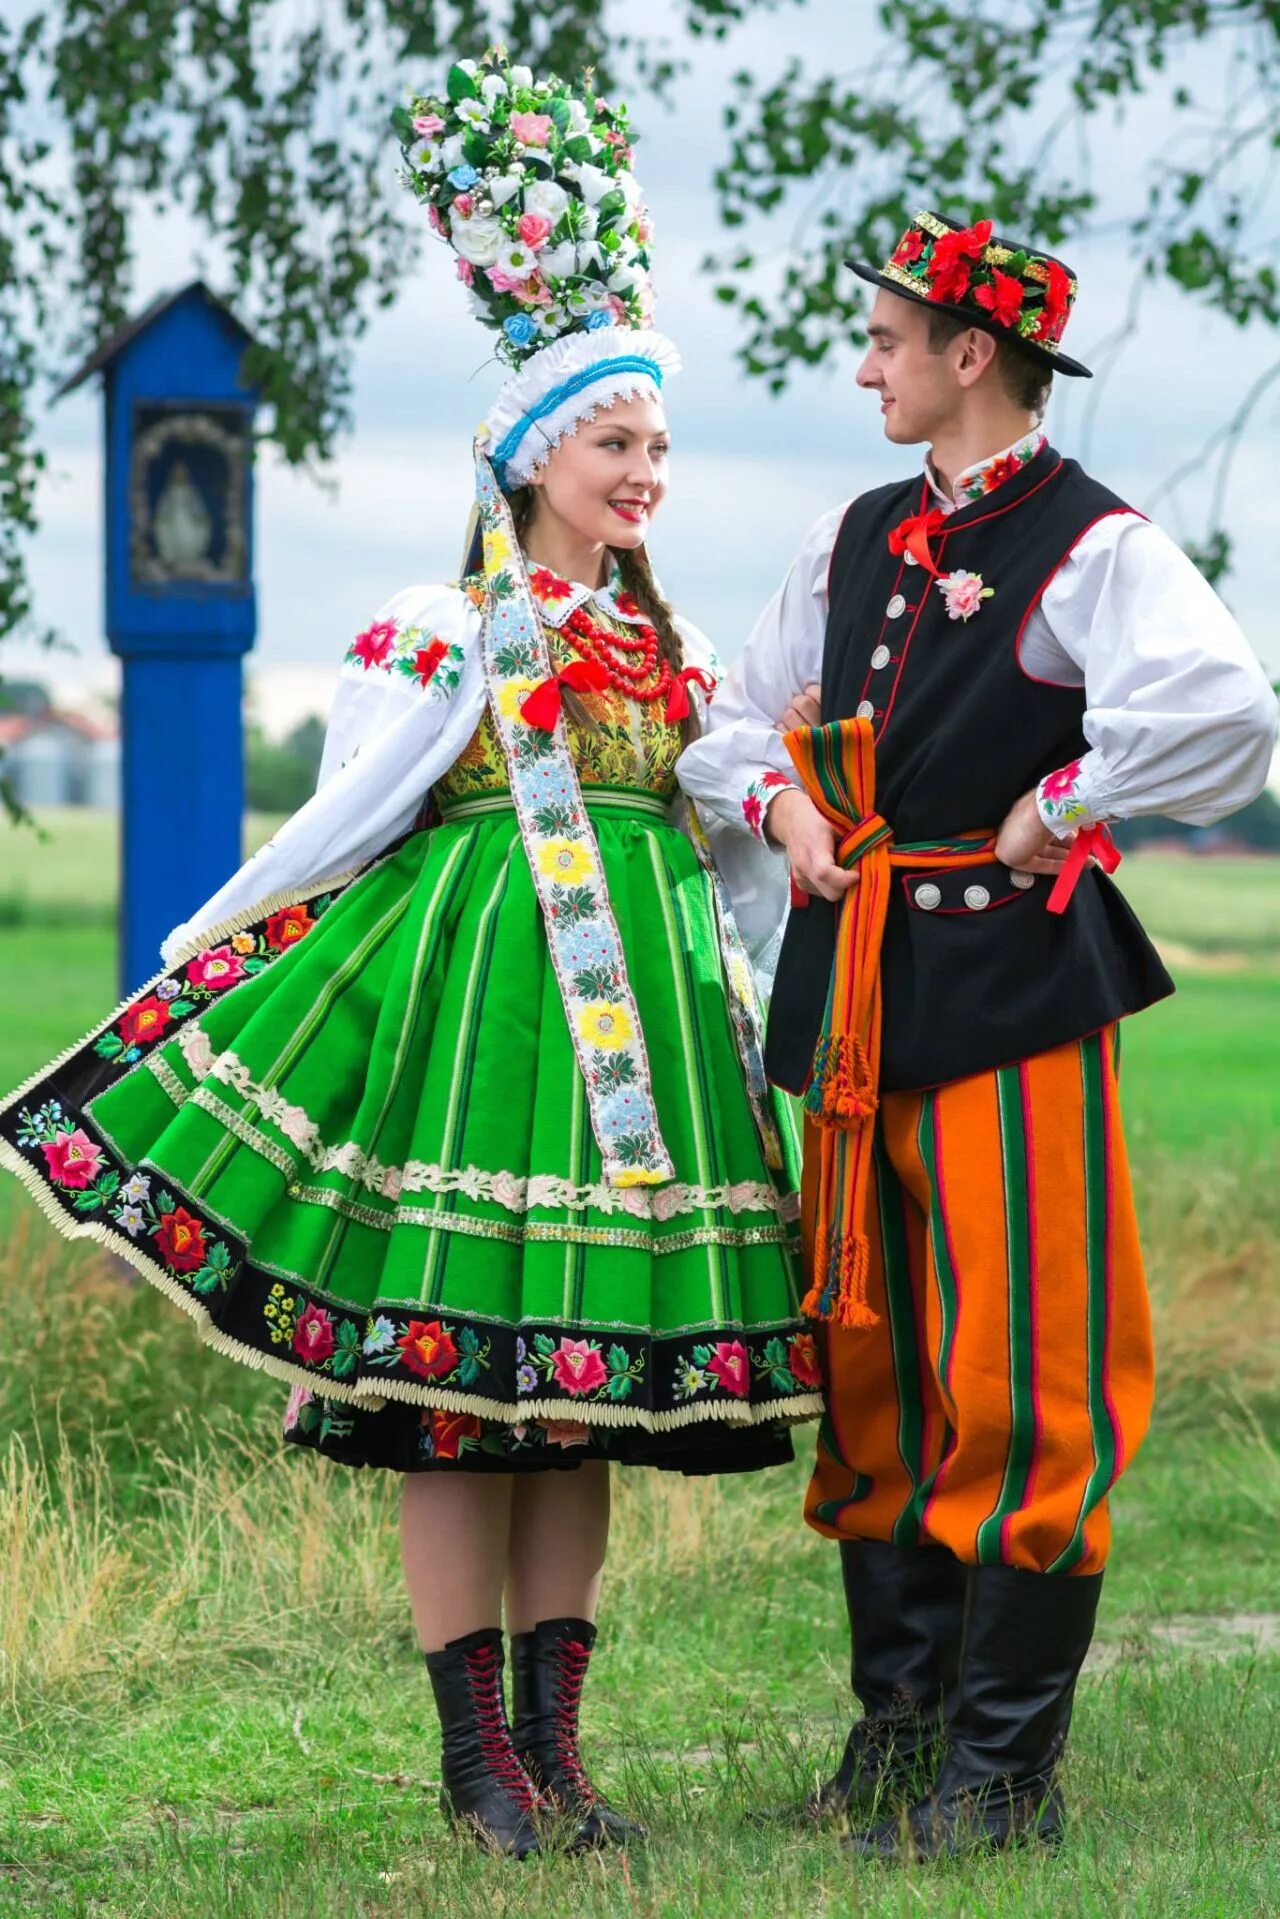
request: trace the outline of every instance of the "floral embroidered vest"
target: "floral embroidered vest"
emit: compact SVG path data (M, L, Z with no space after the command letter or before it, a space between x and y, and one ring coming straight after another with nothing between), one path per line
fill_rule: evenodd
M677 792L675 766L682 749L681 729L663 718L663 703L630 700L612 689L578 696L593 725L585 726L566 714L566 726L580 784L643 789L669 801ZM435 798L444 806L484 794L507 791L507 769L491 713L487 708L472 738L452 768L434 785ZM545 622L544 630L557 672L580 657L571 647L564 632ZM634 629L614 620L596 604L592 614L604 627L626 634Z
M864 494L846 512L832 556L822 686L823 721L864 714L876 733L877 806L900 844L997 829L1012 804L1048 773L1085 751L1083 689L1035 681L1019 663L1020 635L1045 588L1089 525L1126 505L1047 445L1009 480L949 516L929 541L940 574L977 573L990 591L966 619L950 619L946 597L921 565L889 551L889 531L934 502L919 478ZM1087 870L1065 916L1045 912L1050 881L1014 876L1001 864L937 874L896 873L882 953L884 1027L880 1084L885 1091L944 1083L1065 1044L1167 995L1173 985L1124 898L1103 874ZM799 1092L807 1082L834 956L835 909L817 897L788 921L770 1013L765 1065L776 1083Z

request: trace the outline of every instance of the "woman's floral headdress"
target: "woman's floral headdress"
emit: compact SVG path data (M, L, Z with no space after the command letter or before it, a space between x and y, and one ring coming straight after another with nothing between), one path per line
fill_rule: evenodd
M392 118L404 150L407 183L427 208L431 227L453 247L474 314L497 335L496 355L514 370L478 438L507 487L521 483L578 420L623 394L662 389L663 378L680 367L674 347L652 329L651 223L634 176L626 109L551 77L539 80L495 49L478 62L461 61L449 71L446 97L418 96Z

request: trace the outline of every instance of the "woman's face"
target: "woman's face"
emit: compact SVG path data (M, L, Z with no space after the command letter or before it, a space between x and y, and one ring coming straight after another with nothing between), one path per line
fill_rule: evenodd
M536 492L538 516L552 515L577 537L594 545L628 549L644 544L650 521L666 492L669 443L664 408L655 398L621 398L565 436L531 480Z

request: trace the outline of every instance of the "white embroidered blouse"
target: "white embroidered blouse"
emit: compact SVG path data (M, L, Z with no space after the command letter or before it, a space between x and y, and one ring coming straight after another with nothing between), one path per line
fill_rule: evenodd
M1261 667L1235 620L1189 558L1158 528L1135 512L1108 516L1084 534L1047 586L1022 635L1021 664L1034 677L1085 690L1084 732L1090 748L1078 762L1048 776L1037 791L1041 817L1059 837L1098 821L1159 813L1189 824L1210 825L1251 801L1264 786L1277 733L1277 703ZM678 767L682 786L717 815L762 837L768 801L795 773L775 723L796 690L820 679L828 606L826 577L847 501L817 521L778 591L762 613L742 657L720 682L706 734L686 750ZM932 490L944 513L992 489L986 476L997 463L1008 473L1035 455L1044 436L1036 434L959 474L948 497L925 464Z
M481 596L460 585L417 585L394 595L348 649L335 687L316 794L186 922L172 930L161 949L166 966L203 932L259 905L271 911L324 883L350 874L371 861L411 827L430 788L458 761L476 733L487 699L481 644ZM775 936L785 908L785 883L776 862L751 841L710 821L712 848L749 952L756 958ZM535 567L529 579L544 624L558 628L576 608L593 599L613 619L635 624L645 617L623 598L618 574L597 590L574 584L567 597L555 577ZM677 618L686 663L715 675L720 669L707 639L693 624Z

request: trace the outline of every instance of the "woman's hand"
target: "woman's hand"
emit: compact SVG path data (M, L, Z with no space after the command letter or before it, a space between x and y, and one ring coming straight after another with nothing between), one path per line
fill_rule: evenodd
M804 891L834 902L840 900L857 883L858 873L841 868L835 861L836 831L823 817L806 793L797 788L780 788L770 803L765 818L766 834L770 841L784 850L790 866L793 882Z

